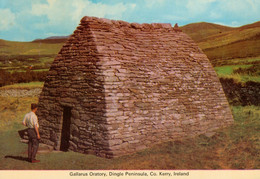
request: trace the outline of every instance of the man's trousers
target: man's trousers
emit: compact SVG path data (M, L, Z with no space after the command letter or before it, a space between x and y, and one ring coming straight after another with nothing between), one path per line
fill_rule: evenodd
M28 143L28 157L29 161L36 160L36 154L38 150L39 144L39 140L38 140L36 132L34 128L29 128L28 131L29 142Z

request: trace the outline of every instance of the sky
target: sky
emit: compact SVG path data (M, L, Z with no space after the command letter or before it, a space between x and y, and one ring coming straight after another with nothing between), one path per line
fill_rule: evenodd
M72 34L79 24L82 17L87 16L92 16L117 20L121 20L129 22L144 23L171 23L173 26L176 22L181 26L191 23L202 22L207 22L236 27L260 21L260 0L0 0L0 39L15 41L31 41L35 39L46 38L52 36L66 36Z

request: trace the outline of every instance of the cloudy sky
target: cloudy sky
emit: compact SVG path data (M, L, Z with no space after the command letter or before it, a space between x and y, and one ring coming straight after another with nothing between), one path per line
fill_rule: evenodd
M90 16L101 17L118 20L122 20L130 22L145 23L150 23L154 22L184 25L196 22L208 22L231 26L239 26L255 22L260 20L260 0L0 0L0 39L19 41L30 41L39 38L45 38L51 36L61 36L71 34L79 24L80 20L83 16Z

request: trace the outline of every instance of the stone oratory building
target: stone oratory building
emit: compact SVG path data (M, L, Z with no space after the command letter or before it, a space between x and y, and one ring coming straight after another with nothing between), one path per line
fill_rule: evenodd
M190 137L205 133L210 133L215 130L233 123L233 119L229 105L217 76L207 57L193 40L177 27L173 27L169 24L154 23L150 24L138 24L92 17L83 17L80 24L64 45L55 59L48 73L39 101L38 115L39 119L41 136L43 143L53 146L55 149L65 151L70 150L81 153L92 154L103 157L111 158L132 153L152 146L157 143Z

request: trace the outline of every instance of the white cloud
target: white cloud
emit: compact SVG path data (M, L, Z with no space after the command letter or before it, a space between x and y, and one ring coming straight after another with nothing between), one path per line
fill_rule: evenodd
M78 1L70 0L48 0L47 3L43 4L43 3L32 4L32 9L31 13L34 15L41 16L47 16L47 17L49 21L49 25L68 24L68 23L73 25L78 24L81 18L85 16L91 16L111 18L116 19L120 19L123 17L123 13L124 13L128 10L134 9L135 8L135 4L127 4L119 3L111 5L109 5L102 3L94 3L89 0L76 0Z
M78 0L77 2L73 4L74 10L72 15L72 19L74 20L78 20L84 16L88 16L105 17L116 19L121 19L124 12L126 12L130 7L130 9L135 7L135 5L119 3L118 4L110 5L99 3L96 4L89 1Z
M10 11L10 9L0 9L0 30L3 31L9 30L11 27L15 25L15 14Z

